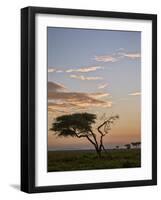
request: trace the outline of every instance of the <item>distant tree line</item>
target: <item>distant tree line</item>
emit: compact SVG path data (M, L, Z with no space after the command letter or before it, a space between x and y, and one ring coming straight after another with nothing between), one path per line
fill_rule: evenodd
M135 148L140 148L141 146L141 142L140 141L138 142L132 142L129 144L122 145L127 149L131 149L132 147ZM118 145L116 145L115 148L118 149L121 147Z

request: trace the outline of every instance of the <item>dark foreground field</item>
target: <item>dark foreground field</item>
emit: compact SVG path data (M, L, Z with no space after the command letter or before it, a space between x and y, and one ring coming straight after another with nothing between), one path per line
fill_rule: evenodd
M81 170L102 169L126 168L130 168L141 167L141 153L140 149L132 149L128 150L121 149L117 150L109 150L108 153L103 152L101 158L100 158L96 155L95 151L90 150L82 151L49 151L48 154L48 172L57 171L66 171Z

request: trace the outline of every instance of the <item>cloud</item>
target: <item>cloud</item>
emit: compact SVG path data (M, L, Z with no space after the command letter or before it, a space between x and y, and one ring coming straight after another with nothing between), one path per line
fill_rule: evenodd
M115 53L110 54L106 55L102 55L96 56L94 58L95 61L100 62L116 62L118 61L126 58L131 59L137 59L141 57L141 54L137 52L127 52L122 48L118 49L117 49Z
M55 112L56 111L62 113L67 113L68 111L68 104L64 103L58 103L48 102L48 111L51 112Z
M119 48L115 51L120 51L118 52L122 51L126 51L125 50L124 48Z
M98 88L99 89L103 89L107 87L108 86L107 82L106 84L99 85Z
M62 73L63 71L64 70L60 70L53 68L48 68L48 73L54 73L52 72L58 73Z
M96 56L95 55L94 60L101 62L116 62L117 60L117 58L115 56L111 55L104 55L100 56Z
M109 96L111 94L105 93L100 93L102 92L98 93L93 93L89 94L90 97L99 98L101 98Z
M139 53L121 53L122 56L132 59L140 58L141 56L141 54Z
M71 92L48 92L48 99L51 100L59 100L64 101L65 99L68 103L68 101L72 103L72 102L76 103L77 102L83 102L85 101L87 103L95 103L93 104L101 103L104 101L102 100L96 99L101 97L104 96L108 96L106 93L106 95L102 93L99 94L95 93L91 94L93 93L87 93Z
M65 86L59 83L49 82L48 83L48 91L53 92L59 91L66 90Z
M54 86L55 89L53 90L49 90L48 88L48 110L51 112L55 112L53 111L59 112L57 111L64 112L70 112L74 111L75 112L79 110L88 109L91 107L94 107L107 108L112 106L112 102L107 99L106 97L110 96L108 95L110 94L101 92L97 93L89 93L73 92L69 92L69 90L66 91L62 90L66 87L60 85L56 83L51 83L48 85L52 86L50 85Z
M99 69L104 69L104 67L100 66L86 66L88 67L76 68L72 68L64 70L60 69L52 68L48 68L48 73L54 73L52 72L56 73L60 73L64 72L69 73L75 72L84 73L91 72L95 71Z
M127 95L134 96L138 96L142 94L139 92L134 92Z
M51 73L56 71L56 69L52 68L48 68L48 73Z
M75 75L73 74L69 76L74 79L76 79L83 80L81 81L88 80L88 81L95 80L101 80L104 78L100 77L95 76L97 77L89 77L81 75Z
M105 100L100 100L99 98L107 96L102 94L102 97L100 93L100 95L95 95L83 93L69 92L51 92L53 93L48 93L48 99L53 100L53 104L52 106L50 102L49 106L51 107L54 105L55 105L58 110L62 108L73 108L73 107L78 109L82 108L83 109L87 109L90 107L111 107L112 103ZM58 100L60 100L61 104L57 104ZM55 101L57 103L54 103L54 99Z
M77 69L69 69L65 71L68 73L74 72L78 72L85 73L95 71L98 69L104 69L104 67L98 66L88 66L90 67L85 67Z
M62 73L64 71L62 70L56 70L56 73Z

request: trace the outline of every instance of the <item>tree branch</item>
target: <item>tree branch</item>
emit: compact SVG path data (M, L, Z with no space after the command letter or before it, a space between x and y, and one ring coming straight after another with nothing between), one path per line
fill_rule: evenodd
M112 116L107 119L100 125L99 125L97 129L100 134L101 134L100 141L99 149L101 152L101 148L106 151L104 146L103 143L103 137L107 134L108 134L109 129L110 131L110 124L113 123L114 120L118 118L117 114L116 116ZM103 126L104 128L104 134L101 129Z
M85 137L87 136L85 135L80 135L75 132L76 137L80 138Z
M104 149L103 141L103 137L106 135L101 135L100 140L100 144L99 148L101 151L102 146Z
M118 119L118 116L112 116L110 117L106 120L99 126L98 127L97 129L100 134L103 135L104 135L108 133L109 132L105 131L105 134L101 131L101 128L104 126L109 126L107 127L109 131L110 129L109 130L110 126L110 123L113 123L113 119L114 121L117 117Z
M90 131L94 139L95 143L98 149L98 144L96 136L91 129Z
M97 148L97 144L94 143L89 137L90 136L86 136L89 141L96 147L94 148Z
M98 131L101 135L105 135L101 130L101 128L109 121L107 120L101 124L97 129Z
M95 147L97 150L98 148L98 144L97 144L93 141L90 139L88 135L78 135L81 133L76 133L76 130L75 133L76 137L80 138L84 137L88 139Z

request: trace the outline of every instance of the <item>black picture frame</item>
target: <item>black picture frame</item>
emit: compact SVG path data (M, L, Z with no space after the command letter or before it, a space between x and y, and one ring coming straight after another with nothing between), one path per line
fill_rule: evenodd
M97 189L106 188L129 187L134 186L138 186L157 185L157 15L151 14L128 13L118 12L97 11L93 10L84 10L66 9L56 8L34 7L27 7L21 9L21 190L28 193L47 192L53 192L73 190ZM52 14L69 15L78 16L103 17L114 18L129 19L148 20L152 20L152 179L148 180L127 181L121 182L108 182L84 184L68 185L50 186L46 186L36 187L35 184L35 119L35 94L36 90L35 85L35 22L35 14Z

